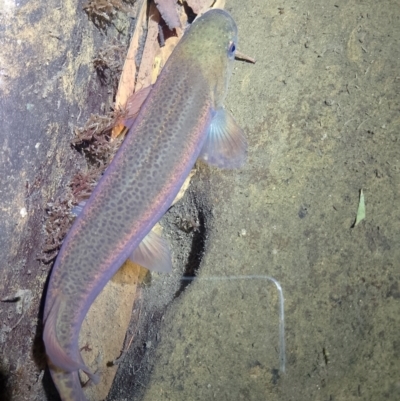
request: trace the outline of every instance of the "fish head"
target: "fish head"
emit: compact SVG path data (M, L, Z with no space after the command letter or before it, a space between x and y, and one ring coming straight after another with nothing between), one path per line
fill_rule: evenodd
M215 106L218 107L222 105L227 89L228 84L233 68L233 63L237 46L237 30L236 23L228 12L220 9L211 9L195 19L195 20L183 37L180 50L186 59L196 64L199 72L203 75L212 91Z

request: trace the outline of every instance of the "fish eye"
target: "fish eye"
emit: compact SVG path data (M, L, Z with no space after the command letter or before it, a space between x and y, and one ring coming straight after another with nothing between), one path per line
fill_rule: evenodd
M229 56L233 57L236 49L236 46L234 42L232 40L229 45L229 48L228 52Z

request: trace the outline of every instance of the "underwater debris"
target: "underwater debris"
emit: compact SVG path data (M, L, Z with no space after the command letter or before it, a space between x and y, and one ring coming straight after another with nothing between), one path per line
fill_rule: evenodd
M72 191L72 194L74 198L74 203L80 203L83 201L87 200L90 196L103 170L99 168L94 168L89 170L86 172L77 172L71 180L70 187Z
M73 217L69 212L72 206L72 198L68 191L65 196L47 204L46 212L48 216L45 226L46 237L44 245L42 249L42 254L38 259L47 264L53 261L56 257L64 239L73 221Z
M89 18L94 24L97 27L103 31L111 22L116 12L113 2L110 0L89 0L83 7L83 9L87 14Z
M359 203L357 212L356 219L354 223L353 227L357 226L366 216L365 207L365 201L363 191L361 188L360 192Z
M170 30L181 26L181 22L179 17L178 8L184 2L180 2L177 5L177 0L154 0L155 3L163 19L167 25ZM185 3L192 9L193 13L197 15L201 14L206 11L212 7L217 8L223 8L225 4L225 0L186 0Z
M245 54L237 50L236 49L235 58L235 59L240 60L246 61L250 63L254 64L256 63L256 59L252 57L248 56Z
M72 144L78 151L82 151L85 155L90 166L94 166L104 170L109 163L121 144L122 140L116 141L110 141L112 128L115 126L117 119L121 117L121 112L117 111L112 111L104 115L92 114L83 127L75 129L76 139L72 140Z
M177 9L177 0L154 0L155 3L163 19L167 25L170 30L178 27L181 25Z
M89 18L94 24L98 28L101 30L105 30L108 25L110 25L118 10L129 14L131 10L122 0L89 0L83 7L83 9L87 14Z
M125 59L126 53L126 47L120 43L114 38L111 42L105 45L99 52L93 61L93 65L100 80L103 85L111 86L114 92L117 90L118 86L119 79L122 72L123 64Z

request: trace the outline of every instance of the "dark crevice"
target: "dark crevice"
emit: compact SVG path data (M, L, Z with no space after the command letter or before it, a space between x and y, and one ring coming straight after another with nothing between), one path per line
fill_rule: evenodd
M0 396L1 400L7 401L11 401L11 389L9 383L9 376L3 371L2 367L2 363L0 360Z
M185 2L183 4L184 9L188 19L188 24L190 24L194 21L197 16L193 11L191 7Z
M205 214L201 208L196 211L198 212L197 216L198 226L193 230L193 234L191 248L185 268L183 272L182 278L179 289L176 292L174 298L178 298L190 283L196 276L199 268L201 264L202 258L204 254L206 245L206 231L206 219Z

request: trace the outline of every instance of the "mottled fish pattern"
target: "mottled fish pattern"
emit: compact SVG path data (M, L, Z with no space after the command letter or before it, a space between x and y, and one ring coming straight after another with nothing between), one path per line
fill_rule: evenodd
M85 401L79 378L79 370L83 371L94 381L99 380L85 365L80 354L78 342L81 325L89 308L101 290L130 255L141 264L154 270L170 271L170 258L162 239L150 233L151 229L168 209L198 157L211 164L221 167L239 167L245 160L247 146L242 132L233 119L222 107L233 62L237 38L237 28L232 18L226 11L213 9L198 17L188 29L167 62L157 81L151 90L125 140L67 235L51 273L45 303L43 336L51 374L63 401Z

